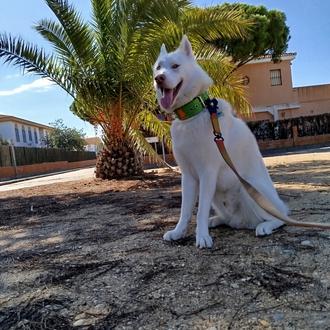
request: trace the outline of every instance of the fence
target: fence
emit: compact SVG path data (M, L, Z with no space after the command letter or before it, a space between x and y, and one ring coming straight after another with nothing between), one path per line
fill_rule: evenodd
M19 147L13 147L5 145L0 146L0 167L6 167L15 165L14 157L15 157L16 161L16 166L30 165L35 164L54 162L62 161L75 162L79 161L92 160L96 158L95 152L81 151L68 151L60 149L37 148ZM14 155L11 149L11 147L14 151Z
M297 127L297 136L300 137L322 135L326 134L330 134L330 113L320 115L304 117L295 118L284 120L279 120L275 122L260 121L256 122L249 122L248 125L256 137L258 141L263 140L275 140L290 139L294 137L293 127Z

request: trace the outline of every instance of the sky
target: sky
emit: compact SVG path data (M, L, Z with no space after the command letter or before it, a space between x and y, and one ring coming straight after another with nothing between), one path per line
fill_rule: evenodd
M292 65L292 75L294 87L324 84L330 83L330 0L242 0L238 2L256 5L263 5L270 9L277 9L283 11L286 15L291 37L287 52L297 52L297 56ZM69 109L72 99L65 92L45 79L31 75L22 75L21 71L11 66L5 65L0 60L0 114L7 114L48 125L61 117L67 126L82 129L88 137L95 135L93 127L72 114ZM30 41L49 48L42 38L33 30L32 26L41 19L53 17L44 0L0 0L0 33L5 32L22 36L25 40ZM70 0L78 8L87 20L89 16L90 0ZM200 6L207 6L220 4L224 1L194 0L193 4ZM226 0L231 3L238 1Z

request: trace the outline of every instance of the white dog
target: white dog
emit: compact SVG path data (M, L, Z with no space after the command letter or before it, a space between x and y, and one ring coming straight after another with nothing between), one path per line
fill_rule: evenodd
M259 207L247 193L238 179L222 158L214 141L213 130L208 110L204 109L186 120L177 119L172 122L171 131L174 155L182 173L182 203L180 219L175 228L164 235L165 241L176 240L184 237L198 197L198 204L196 238L196 246L202 248L211 248L213 243L208 229L223 224L236 228L244 228L255 229L258 236L271 234L273 230L283 225L283 222L270 215ZM158 101L162 109L169 113L174 112L186 105L206 91L212 83L211 79L195 60L189 40L184 36L178 49L169 54L163 44L160 53L153 69L155 87ZM226 148L240 175L258 189L281 213L288 214L287 207L278 196L264 163L254 136L244 122L233 115L230 104L223 100L218 100L218 107L221 112L220 124ZM214 209L216 216L209 218L211 206Z

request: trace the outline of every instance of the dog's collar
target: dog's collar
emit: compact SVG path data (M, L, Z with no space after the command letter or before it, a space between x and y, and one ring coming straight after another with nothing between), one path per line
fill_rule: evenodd
M191 101L179 108L175 110L174 111L174 112L178 119L183 120L185 120L191 118L195 116L201 112L206 108L205 103L204 103L209 97L207 92L203 92L203 93L196 97Z

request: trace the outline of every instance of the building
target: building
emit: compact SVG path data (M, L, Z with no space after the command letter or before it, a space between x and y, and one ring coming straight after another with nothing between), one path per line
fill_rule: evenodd
M15 146L20 147L45 147L44 140L52 129L52 127L9 115L0 115L0 138L6 141Z
M96 136L97 137L86 137L85 140L85 150L97 153L102 149L102 142L100 138Z
M258 121L265 120L270 121L322 114L330 112L330 84L314 86L297 87L293 88L292 81L291 63L296 58L296 53L286 53L282 55L280 62L274 63L269 55L264 56L251 61L239 68L237 72L243 76L243 82L247 87L248 97L253 109L253 116L247 120Z

